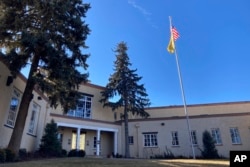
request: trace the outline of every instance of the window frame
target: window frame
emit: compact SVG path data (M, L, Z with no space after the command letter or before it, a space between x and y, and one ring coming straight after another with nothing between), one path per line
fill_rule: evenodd
M198 145L197 134L196 130L191 130L190 134L191 132L192 144L194 145Z
M101 147L101 142L102 138L100 136L100 141L97 140L97 136L93 136L93 149L95 150L97 147L98 141L99 143L99 148L101 152L102 145Z
M180 145L179 142L178 131L172 131L171 134L172 140L171 144L172 142L172 146L179 146Z
M96 149L97 145L97 137L95 135L93 138L93 148Z
M134 137L132 136L128 136L128 141L129 145L133 145L134 143Z
M10 127L14 128L16 120L16 119L18 112L21 100L22 93L18 89L14 88L12 92L12 94L9 105L7 118L6 121L5 125L9 127ZM15 99L15 104L13 104L14 102Z
M72 109L67 112L67 115L70 116L82 118L87 119L91 119L92 117L92 98L93 96L91 95L83 94L83 97L82 98L78 100L77 104L76 109L72 110Z
M239 129L236 127L231 127L229 130L231 138L232 145L233 144L237 144L235 145L240 144L243 143L241 141L240 132L239 134Z
M215 143L215 145L222 145L222 141L220 129L218 128L212 128L211 131L211 135Z
M158 139L157 132L150 132L148 133L143 133L143 144L144 142L143 146L146 147L158 147Z
M63 140L64 134L60 132L59 132L57 137L61 145L63 144Z
M39 116L41 108L41 106L34 102L32 106L31 114L30 119L28 130L28 134L35 135L36 135L37 131ZM32 119L33 117L33 121Z

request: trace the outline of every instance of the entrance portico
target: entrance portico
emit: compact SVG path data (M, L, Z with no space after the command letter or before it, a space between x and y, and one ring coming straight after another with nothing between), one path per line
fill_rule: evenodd
M113 132L113 140L111 140L112 144L111 147L113 147L113 150L111 151L115 154L117 153L118 141L118 129L108 127L101 127L85 125L73 124L69 123L57 122L57 126L63 128L69 128L74 129L75 133L76 131L76 136L75 138L69 137L71 138L71 142L75 142L75 148L79 150L80 149L82 149L82 147L80 148L81 143L80 142L82 138L82 131L86 131L91 132L96 131L94 135L96 140L94 144L95 150L95 155L99 156L100 154L101 156L101 139L103 135L104 137L104 133L108 133L112 135ZM90 141L88 140L87 139L86 145L89 146ZM88 151L86 150L85 150L87 155L88 155ZM93 154L89 152L90 156L91 155ZM85 133L84 135L84 141L85 139ZM110 140L108 141L109 143L110 141ZM68 144L72 144L70 143L68 143ZM77 141L72 141L75 140ZM85 145L85 140L84 143ZM107 154L110 154L111 152L110 153ZM94 143L94 140L93 141Z

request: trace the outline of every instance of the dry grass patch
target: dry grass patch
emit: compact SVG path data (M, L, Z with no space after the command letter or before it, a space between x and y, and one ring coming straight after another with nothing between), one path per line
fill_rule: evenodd
M191 160L185 159L165 160L161 160L139 159L117 159L97 158L60 158L56 159L48 159L33 161L20 162L16 163L0 164L0 167L55 167L202 167L224 167L229 166L229 161L223 160Z
M192 167L190 166L198 167L202 166L203 167L205 166L210 167L218 167L229 166L229 160L203 160L197 159L199 160L195 159L197 160L191 159L174 159L172 160L159 160L158 163L163 165L166 164L166 166L181 166ZM170 165L171 164L173 165Z

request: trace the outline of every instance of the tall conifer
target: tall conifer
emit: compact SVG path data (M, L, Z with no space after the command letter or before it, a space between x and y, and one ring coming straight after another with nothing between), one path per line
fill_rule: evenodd
M104 107L107 106L111 107L114 110L118 108L123 107L124 111L123 116L124 116L125 148L125 157L128 158L130 157L129 145L128 138L129 134L128 123L128 112L131 112L133 114L139 115L143 117L148 117L149 115L144 109L144 107L148 107L150 104L148 97L147 99L148 94L147 94L143 84L139 84L139 82L142 78L137 75L136 72L138 70L131 70L130 68L131 64L128 57L127 52L128 49L126 43L122 42L118 44L118 45L115 51L116 55L116 60L114 63L115 68L113 74L109 77L109 82L106 86L106 89L102 92L102 99L99 101L102 102ZM120 98L115 102L110 102L109 99L116 96Z
M14 128L8 147L17 153L19 149L30 102L32 98L32 92L36 86L49 97L51 106L55 107L60 103L66 113L69 108L74 107L80 95L77 91L78 85L82 82L87 82L88 73L80 73L77 69L80 67L86 70L87 66L86 61L89 55L81 53L86 48L85 41L90 31L84 20L85 14L90 7L90 4L85 4L80 0L22 0L18 1L14 0L0 0L0 46L2 51L1 55L11 71L14 78L24 66L30 66L30 70L20 105Z

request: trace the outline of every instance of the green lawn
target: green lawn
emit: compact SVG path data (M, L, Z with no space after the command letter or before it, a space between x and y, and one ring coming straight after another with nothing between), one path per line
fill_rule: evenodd
M185 159L165 160L141 159L116 159L96 158L62 158L58 159L47 159L34 161L30 161L14 163L10 163L0 164L0 167L76 167L74 166L81 167L202 167L224 167L229 166L229 161L225 160L194 160L190 159L190 160Z

